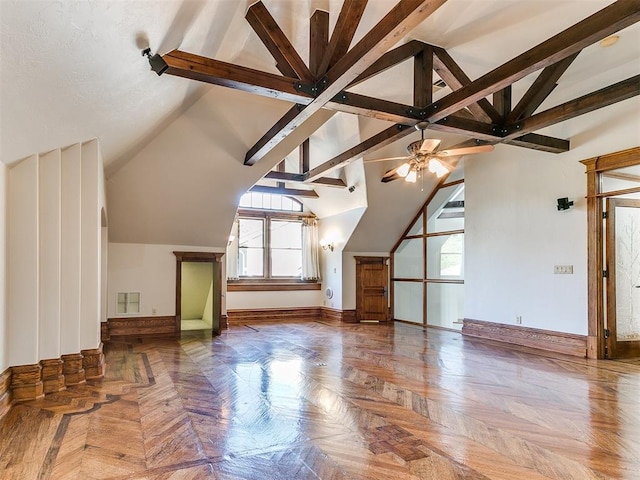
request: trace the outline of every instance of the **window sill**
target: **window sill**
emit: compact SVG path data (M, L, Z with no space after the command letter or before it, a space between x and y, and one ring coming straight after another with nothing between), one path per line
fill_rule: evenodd
M227 284L227 292L242 291L286 291L319 290L321 289L321 282L257 282L229 281Z

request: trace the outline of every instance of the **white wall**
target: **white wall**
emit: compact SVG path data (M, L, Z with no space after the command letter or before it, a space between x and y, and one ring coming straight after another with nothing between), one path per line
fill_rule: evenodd
M248 292L227 292L227 310L240 309L284 308L307 307L322 306L322 290L303 290L301 291L278 291L256 292L252 291Z
M366 207L352 209L343 213L323 218L319 221L319 240L334 244L334 250L321 250L321 276L323 287L323 293L324 305L338 309L344 309L344 285L343 271L344 265L343 250L364 214ZM324 292L328 287L333 291L333 296L330 300L324 296ZM355 309L355 295L353 296L353 304Z
M523 326L580 334L587 334L586 180L585 169L580 160L640 145L640 132L637 114L640 102L633 99L584 116L561 125L545 133L571 139L572 150L558 156L500 144L494 152L467 159L465 166L465 317L514 325L516 316L522 316ZM569 211L557 212L555 199L568 196L576 205ZM574 275L553 275L554 265L573 265Z
M6 281L7 275L6 259L7 259L7 198L7 169L5 165L0 162L0 372L3 372L9 365L7 356L8 342L8 326L7 319L6 290L8 285Z
M175 306L176 258L173 251L181 251L212 252L216 250L209 247L116 243L110 243L108 254L109 261L108 270L108 291L107 300L108 317L116 317L116 296L118 292L140 292L140 316L152 316L154 308L157 315L175 316Z

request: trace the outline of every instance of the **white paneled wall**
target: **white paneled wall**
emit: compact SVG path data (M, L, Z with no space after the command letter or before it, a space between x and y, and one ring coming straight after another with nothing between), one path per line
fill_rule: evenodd
M62 150L62 178L61 235L63 248L61 252L62 265L61 272L61 328L64 333L61 337L60 348L62 354L79 353L80 331L80 291L81 217L81 146L77 144Z
M39 157L39 194L38 198L39 260L39 357L46 359L59 357L60 337L60 251L61 247L60 228L61 182L61 150L55 150Z
M29 157L12 166L8 173L8 258L7 359L8 365L25 365L98 346L101 296L101 255L103 239L101 223L101 210L105 208L102 163L98 141L94 139L88 142Z
M39 159L36 154L25 159L10 169L9 174L9 228L8 237L9 241L8 296L8 333L9 365L33 364L38 360L38 343L39 333L38 317L39 303L38 292L39 288L38 275L39 260L38 255L38 171Z

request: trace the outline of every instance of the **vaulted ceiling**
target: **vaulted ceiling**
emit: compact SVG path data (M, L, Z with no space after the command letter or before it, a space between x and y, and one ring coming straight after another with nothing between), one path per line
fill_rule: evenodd
M264 4L231 0L39 2L0 1L2 46L0 159L7 165L29 154L99 136L110 183L110 214L119 240L157 243L224 244L227 232L205 227L202 235L192 233L194 225L228 222L238 197L311 135L310 168L334 176L327 162L355 147L349 160L375 155L402 155L412 130L400 128L390 139L399 140L374 153L361 145L379 133L424 119L432 121L430 135L445 139L447 146L472 137L485 141L517 143L523 131L546 135L527 139L555 151L566 149L571 127L553 127L554 121L638 94L640 55L639 1L625 0L597 15L613 2L606 0L494 0L402 1L399 8L390 0L264 0ZM157 78L140 52L147 46L164 56L172 73L212 81L211 70L193 75L206 58L252 69L249 93L167 75ZM425 66L433 59L436 72L415 81L432 84L441 77L447 85L434 93L433 103L426 90L414 91L414 55L432 46L435 55L421 54ZM347 86L387 51L404 45L406 60L355 86ZM343 180L370 184L384 172L384 166L373 164L365 169L358 163L341 174ZM309 31L322 32L321 22L328 22L328 47L339 53L322 56L312 50ZM335 203L351 208L381 203L369 198L332 192ZM425 196L393 186L380 194L413 204ZM619 43L606 49L598 45L599 40L617 31ZM164 204L161 196L170 190L190 200ZM233 73L216 71L214 84L229 83ZM279 126L265 148L259 140L284 117ZM592 23L562 32L595 13ZM510 95L514 108L525 114L510 114L506 101ZM342 103L333 98L347 89L350 98ZM255 94L256 88L270 88L266 99ZM184 211L194 212L194 224L184 220ZM347 39L353 34L349 54L340 39ZM301 87L283 83L281 78L299 80ZM407 223L415 208L395 220ZM292 100L307 106L292 110ZM222 193L228 197L215 213ZM576 98L607 89L575 103ZM149 189L148 180L156 181L157 190ZM329 12L323 21L317 10ZM264 72L267 84L254 71ZM170 53L174 48L191 55ZM520 102L528 91L532 99ZM140 211L131 211L134 199ZM277 45L268 50L269 38ZM503 89L515 80L510 92ZM282 35L274 36L274 24ZM339 212L327 207L327 215Z

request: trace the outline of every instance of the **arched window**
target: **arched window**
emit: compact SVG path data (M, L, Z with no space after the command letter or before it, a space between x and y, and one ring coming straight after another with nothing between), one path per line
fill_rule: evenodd
M303 204L294 198L282 195L257 192L246 192L241 198L239 206L241 208L248 208L264 210L271 210L282 211L299 212L303 211Z

